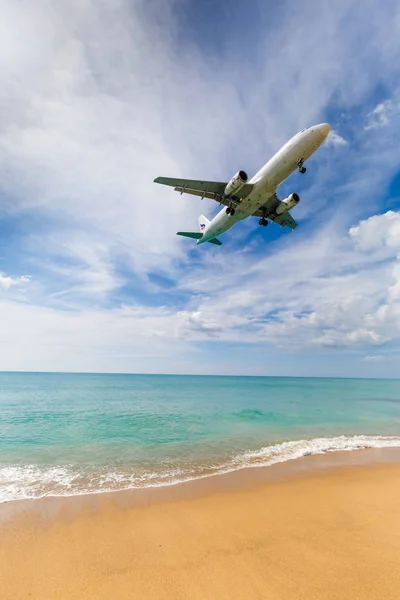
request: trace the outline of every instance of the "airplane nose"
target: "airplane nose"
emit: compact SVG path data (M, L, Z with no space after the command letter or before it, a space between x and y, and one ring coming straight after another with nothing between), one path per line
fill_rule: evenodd
M330 125L327 123L323 123L318 126L319 131L323 138L324 139L327 137L330 131Z

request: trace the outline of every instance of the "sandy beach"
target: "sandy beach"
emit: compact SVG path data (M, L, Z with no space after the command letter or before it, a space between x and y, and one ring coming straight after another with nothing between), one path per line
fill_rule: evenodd
M237 485L211 487L200 495L183 493L175 485L172 495L162 495L136 504L129 493L74 500L45 499L26 503L11 517L2 522L0 549L1 599L107 599L111 598L210 599L315 599L398 599L400 595L400 464L380 464L371 466L351 466L304 473L275 480L247 482L240 490Z

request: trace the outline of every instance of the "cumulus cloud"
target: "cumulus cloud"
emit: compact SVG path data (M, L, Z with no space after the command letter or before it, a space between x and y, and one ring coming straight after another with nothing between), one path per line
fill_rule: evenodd
M244 269L246 259L236 254L232 257L237 263L237 269L225 276L221 263L214 264L215 292L197 300L197 308L204 323L209 319L220 324L219 339L246 341L250 343L262 342L289 351L315 347L332 348L380 346L386 343L400 341L400 266L397 246L393 241L388 245L397 216L386 213L363 220L346 235L340 236L326 228L313 238L305 240L300 237L273 254L273 258L258 258ZM212 279L199 279L198 288L212 289ZM373 234L374 246L369 243L371 222L380 232L380 236ZM381 248L387 248L383 257ZM252 291L248 294L244 293L247 288ZM191 287L197 283L192 279Z
M30 276L26 276L26 275L14 278L10 276L4 275L4 274L0 272L0 288L4 290L8 290L12 287L19 286L29 283L30 279L31 279Z
M340 0L322 7L315 28L308 28L311 17L315 22L315 3L307 1L278 10L274 26L250 32L256 43L247 44L245 53L241 36L220 37L220 53L210 54L208 44L197 44L187 28L209 27L209 20L189 19L185 24L175 2L103 1L100 8L89 0L68 2L62 0L53 7L46 1L11 3L0 0L2 18L0 25L0 217L34 223L31 228L25 226L21 247L26 247L26 262L36 270L34 288L24 302L1 304L6 338L14 341L1 358L5 368L57 368L75 370L168 370L174 364L184 364L189 371L198 363L196 342L236 342L249 344L248 362L252 364L250 349L269 346L295 352L302 348L377 345L396 338L398 317L397 218L380 215L369 220L365 216L379 211L376 202L383 184L397 171L397 131L382 144L373 126L367 134L358 123L335 122L326 146L311 159L306 179L289 182L301 188L302 201L294 215L301 225L292 236L247 238L252 224L241 224L220 248L196 249L174 235L178 229L193 229L200 211L210 215L218 208L213 203L178 195L151 182L158 175L227 179L240 168L255 172L290 135L340 109L346 115L376 89L377 82L394 79L398 71L396 36L387 38L387 25L398 20L395 1L389 0L372 21L369 17L374 1L361 6ZM346 147L347 129L357 133L363 153L339 152ZM381 122L391 117L393 107L387 103L370 117ZM269 23L269 11L261 2L256 11ZM4 274L1 288L19 288ZM371 43L359 48L360 35ZM358 21L357 31L343 24ZM4 265L6 273L24 272ZM375 141L367 148L363 135Z
M358 248L363 251L368 251L384 247L388 247L391 249L400 249L400 212L390 210L384 214L372 216L350 229L349 233L355 242Z
M339 274L333 277L327 272L320 280L319 296L313 296L308 304L308 313L302 316L292 312L292 325L294 320L297 330L301 329L303 341L308 338L310 343L323 346L377 346L387 342L400 340L400 266L397 250L400 244L400 237L398 236L399 214L392 211L384 214L375 216L360 222L359 225L350 229L349 236L357 244L353 251L349 248L346 261L339 265ZM345 273L353 261L360 263L356 271L350 275ZM362 264L363 254L375 250L375 254ZM380 249L385 246L389 248L383 263Z

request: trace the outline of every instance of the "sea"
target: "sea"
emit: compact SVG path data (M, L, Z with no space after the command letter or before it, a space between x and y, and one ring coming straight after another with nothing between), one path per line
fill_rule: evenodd
M0 502L51 496L63 496L166 485L248 468L295 460L307 455L372 448L400 447L400 380L210 376L139 375L35 373L0 373Z

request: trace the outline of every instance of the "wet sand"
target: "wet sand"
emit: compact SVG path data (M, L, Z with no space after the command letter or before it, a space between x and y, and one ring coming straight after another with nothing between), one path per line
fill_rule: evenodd
M310 469L304 467L306 460L296 466L275 469L275 476L264 478L261 470L250 479L247 471L230 478L215 477L202 484L194 482L189 486L175 486L140 496L128 492L80 499L46 499L4 506L0 532L0 596L2 600L31 599L221 599L375 599L398 600L400 596L400 464L395 462L370 465L356 464L350 454L347 461L353 466Z

